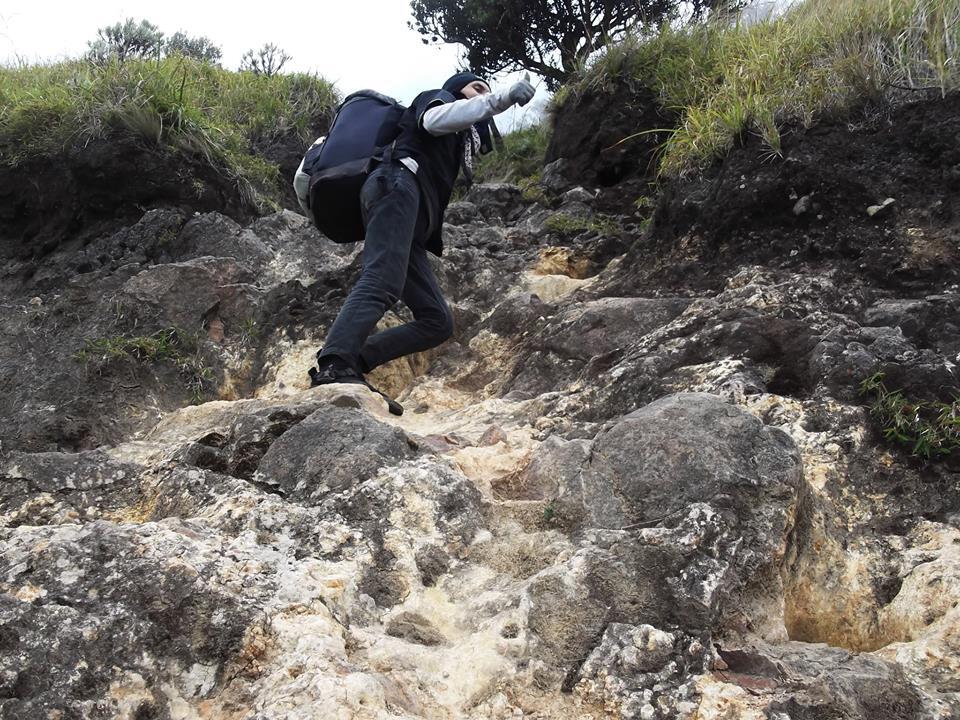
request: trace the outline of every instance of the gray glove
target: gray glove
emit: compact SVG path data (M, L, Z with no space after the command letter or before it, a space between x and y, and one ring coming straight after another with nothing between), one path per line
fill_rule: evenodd
M526 73L524 79L514 84L506 91L501 90L493 94L492 101L496 113L503 112L514 104L525 105L532 99L535 93L535 88L531 85L530 80L529 73Z
M526 105L535 95L535 88L531 85L529 73L526 73L524 79L512 85L508 92L508 96L513 104L518 104L522 106Z

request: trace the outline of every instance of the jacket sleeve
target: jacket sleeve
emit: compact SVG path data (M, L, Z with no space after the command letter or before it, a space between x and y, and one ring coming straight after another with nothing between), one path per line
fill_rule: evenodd
M467 99L457 100L428 107L421 116L421 123L423 128L432 135L437 136L458 132L466 129L476 123L487 119L509 108L512 103L503 93L490 93Z

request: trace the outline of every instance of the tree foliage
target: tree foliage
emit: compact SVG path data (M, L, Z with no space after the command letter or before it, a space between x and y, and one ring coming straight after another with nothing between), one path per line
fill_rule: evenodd
M595 51L630 31L659 24L679 17L698 18L713 10L739 6L744 4L738 0L412 0L411 7L414 19L409 25L421 34L425 43L458 43L466 47L466 63L475 71L489 74L504 70L526 69L541 75L554 90Z
M245 52L242 58L240 67L240 71L249 71L259 75L272 76L280 72L285 63L291 59L287 53L272 43L267 43L257 51L251 49Z

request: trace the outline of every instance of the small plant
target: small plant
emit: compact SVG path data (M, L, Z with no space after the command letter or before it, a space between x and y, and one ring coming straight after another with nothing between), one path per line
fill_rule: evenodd
M141 362L153 362L177 356L176 345L176 331L171 328L160 331L149 336L116 336L86 340L84 348L76 354L76 358L82 362L87 362L98 358L109 360L131 357Z
M637 210L641 212L652 212L656 206L655 198L648 195L641 195L634 201L634 205Z
M517 184L521 191L521 195L524 201L530 203L539 203L545 205L549 202L545 192L541 184L542 177L542 173L538 172L528 177L522 178Z
M656 202L653 197L646 195L642 195L633 203L636 209L636 213L640 216L639 228L641 232L645 232L649 229L653 222L654 213L656 206Z
M552 521L557 515L556 509L552 501L544 506L543 513L543 519L548 523Z
M950 403L936 401L913 401L905 397L900 390L890 391L884 384L884 372L876 372L860 384L860 394L874 397L870 407L871 416L878 422L885 439L909 447L911 455L928 461L947 456L960 448L960 396Z
M243 343L251 343L251 344L257 340L260 334L260 330L255 319L253 318L245 318L240 324L240 341Z
M249 49L244 54L239 68L241 72L247 71L257 75L272 77L278 74L282 68L291 58L286 52L269 42L258 50Z
M182 376L184 376L186 385L191 394L191 404L199 404L203 402L205 398L209 387L215 380L215 375L212 367L201 365L188 361L178 364Z

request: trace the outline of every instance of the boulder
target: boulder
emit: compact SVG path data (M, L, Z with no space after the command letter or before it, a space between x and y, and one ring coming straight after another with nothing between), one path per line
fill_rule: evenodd
M706 393L686 393L665 397L622 418L596 436L590 456L569 496L582 498L581 523L586 528L630 529L637 534L635 554L640 559L626 565L626 576L640 583L659 583L667 595L655 615L628 615L630 621L658 625L666 619L692 631L712 625L731 607L777 636L784 636L782 610L774 599L782 583L779 574L796 510L802 475L797 445L782 431L765 426L755 416Z
M782 431L764 426L755 416L708 394L684 393L666 397L625 416L595 438L590 461L582 473L585 524L593 527L612 528L658 524L683 515L692 503L715 503L748 544L779 548L789 525L789 512L795 502L801 478L800 456L792 440Z
M193 218L184 225L176 239L177 250L171 253L173 260L182 261L208 256L223 258L233 258L256 272L261 270L273 259L273 253L251 228L243 228L233 220L218 213L204 213Z
M452 225L463 225L471 222L475 220L479 217L479 210L475 202L465 201L453 202L448 205L444 214L444 221Z
M219 313L221 304L234 310L231 315L253 314L253 300L259 293L250 283L256 278L250 268L230 258L203 257L189 261L152 266L144 270L123 285L118 301L129 316L126 320L143 331L177 327L192 332L203 331L205 321Z
M413 444L402 431L377 421L361 410L324 405L277 439L262 457L253 479L276 486L289 501L317 504L329 494L347 490L371 478L381 469L414 455Z

